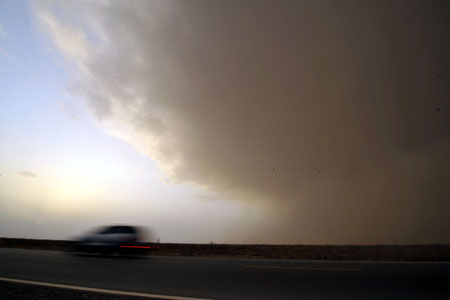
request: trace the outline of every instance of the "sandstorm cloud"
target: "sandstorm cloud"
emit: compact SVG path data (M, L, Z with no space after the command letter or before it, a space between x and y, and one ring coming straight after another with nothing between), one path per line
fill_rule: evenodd
M35 10L38 22L76 72L71 90L85 98L95 117L105 130L129 142L156 161L173 183L191 183L222 194L228 198L265 207L268 217L253 225L243 219L229 235L243 242L306 243L413 243L450 242L450 156L450 74L449 1L275 1L94 1L85 3L38 5Z

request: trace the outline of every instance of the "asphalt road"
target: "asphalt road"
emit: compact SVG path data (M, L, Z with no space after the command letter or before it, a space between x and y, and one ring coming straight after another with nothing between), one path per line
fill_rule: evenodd
M0 277L88 287L155 294L216 299L450 299L450 263L335 262L315 261L193 258L177 257L151 257L129 258L82 256L76 256L61 252L0 248Z

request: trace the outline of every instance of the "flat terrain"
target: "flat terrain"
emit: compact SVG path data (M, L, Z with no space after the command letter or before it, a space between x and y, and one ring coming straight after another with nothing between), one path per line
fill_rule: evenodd
M144 254L166 256L220 257L225 258L287 259L308 260L338 260L371 261L450 261L450 245L435 244L427 245L308 245L244 245L222 244L192 244L170 243L162 243L160 244L145 244L152 247L156 246L158 249L141 253ZM5 238L0 238L0 247L45 250L69 251L73 242L65 240L48 240Z
M0 277L96 288L156 294L213 299L438 299L450 299L450 263L415 263L327 261L275 260L259 259L226 259L149 256L130 258L86 256L77 256L62 252L2 248L0 252ZM0 298L6 298L5 290L0 290Z

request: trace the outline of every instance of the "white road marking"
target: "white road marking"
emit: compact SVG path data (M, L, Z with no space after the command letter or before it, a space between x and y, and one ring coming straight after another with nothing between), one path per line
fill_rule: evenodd
M81 291L96 292L110 294L130 296L135 296L149 298L153 298L173 300L211 300L213 299L198 298L175 296L153 294L134 292L122 291L105 289L85 287L69 285L43 282L25 280L10 278L0 277L0 280L4 281L42 286L59 288L76 290Z
M362 269L350 268L336 268L316 267L292 267L272 266L264 266L250 265L246 265L245 268L254 268L273 269L285 269L304 270L316 270L335 271L362 271Z

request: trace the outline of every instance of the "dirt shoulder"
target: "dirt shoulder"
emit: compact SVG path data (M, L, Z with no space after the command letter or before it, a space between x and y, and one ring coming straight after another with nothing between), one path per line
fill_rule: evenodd
M80 299L89 300L124 300L145 299L141 297L125 296L92 292L87 292L67 289L39 286L35 285L18 283L14 283L0 280L0 298L11 300L21 300L25 299L32 300L50 300L55 299L76 300Z
M450 245L446 244L416 245L303 245L244 245L222 244L190 244L163 243L159 244L145 244L159 249L147 251L140 253L145 255L166 256L222 257L227 258L287 259L322 260L385 261L450 261ZM0 247L47 250L62 251L70 251L73 244L73 241L0 238Z

